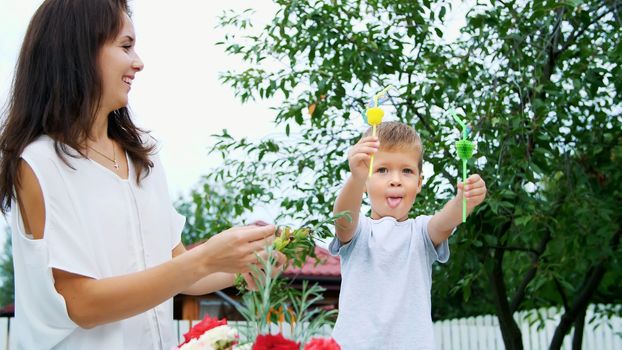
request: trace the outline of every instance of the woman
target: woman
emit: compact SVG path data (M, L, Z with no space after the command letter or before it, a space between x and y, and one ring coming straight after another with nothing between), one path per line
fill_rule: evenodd
M127 108L128 96L134 76L144 68L134 49L135 35L125 0L46 0L34 15L28 28L19 57L8 113L0 134L0 199L5 215L11 208L16 297L16 322L11 331L15 349L171 349L174 345L171 298L178 293L203 294L232 285L234 272L247 272L258 256L266 259L263 247L273 239L275 226L252 226L233 228L221 233L188 253L179 241L184 220L171 205L163 170L158 157L152 154L155 145L152 139L133 124Z

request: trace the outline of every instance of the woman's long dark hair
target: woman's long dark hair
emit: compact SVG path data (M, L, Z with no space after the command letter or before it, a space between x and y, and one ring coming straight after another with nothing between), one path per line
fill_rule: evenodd
M45 0L31 20L24 39L18 60L6 118L0 127L0 211L5 214L10 210L11 202L15 195L14 191L20 157L26 146L43 134L50 136L54 140L57 154L68 164L66 157L72 155L67 146L81 152L95 120L95 113L100 105L102 81L98 67L98 55L102 46L117 36L123 25L123 15L130 12L126 0ZM108 135L126 150L137 171L136 182L140 182L142 170L148 174L153 165L149 157L155 146L146 144L141 137L145 132L135 126L126 107L111 112L108 119Z

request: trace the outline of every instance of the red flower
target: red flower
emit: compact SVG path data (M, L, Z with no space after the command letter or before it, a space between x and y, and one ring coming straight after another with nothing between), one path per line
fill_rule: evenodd
M285 338L280 334L274 335L269 334L265 335L258 335L251 350L299 350L300 344Z
M340 346L334 339L330 338L314 338L304 346L304 350L341 350Z
M180 347L195 338L199 338L202 335L207 331L216 327L228 324L226 319L219 320L210 318L207 314L204 319L200 322L193 326L184 336L185 341L178 346Z

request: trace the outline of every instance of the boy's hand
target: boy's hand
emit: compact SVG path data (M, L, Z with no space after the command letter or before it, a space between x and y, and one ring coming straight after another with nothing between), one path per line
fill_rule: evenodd
M468 177L465 185L461 182L458 183L458 190L457 197L461 202L463 197L462 198L464 192L467 200L467 211L471 212L475 207L483 202L486 196L487 190L486 185L484 181L479 174L473 174Z
M473 174L466 179L465 184L458 182L458 189L456 197L447 203L442 210L436 213L430 220L428 224L428 234L433 244L437 247L450 236L453 229L462 222L463 204L463 193L466 193L467 214L471 213L475 207L483 202L486 196L487 191L485 183L479 174Z
M349 166L352 175L356 180L365 181L368 175L371 155L378 151L379 145L378 137L369 136L363 138L349 150L348 155Z

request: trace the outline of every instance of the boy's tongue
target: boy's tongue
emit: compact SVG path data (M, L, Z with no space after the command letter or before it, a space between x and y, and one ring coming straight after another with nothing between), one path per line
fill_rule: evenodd
M401 203L402 199L402 197L387 197L387 202L390 208L395 208Z

